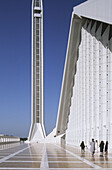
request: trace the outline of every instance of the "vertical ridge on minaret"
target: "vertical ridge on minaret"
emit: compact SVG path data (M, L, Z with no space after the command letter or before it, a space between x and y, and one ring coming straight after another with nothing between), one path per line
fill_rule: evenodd
M29 141L33 141L35 142L39 141L45 137L44 120L44 87L43 89L44 83L44 75L43 66L44 68L43 61L43 9L42 0L32 0L32 62L31 66L32 70L32 85L31 103L31 112L32 116L31 121L31 126L29 136Z

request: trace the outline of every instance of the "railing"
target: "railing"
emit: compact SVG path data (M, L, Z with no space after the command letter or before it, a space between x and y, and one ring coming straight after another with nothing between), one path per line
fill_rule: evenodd
M4 144L13 143L20 142L20 138L18 137L10 136L6 136L2 135L4 136L0 136L0 144Z

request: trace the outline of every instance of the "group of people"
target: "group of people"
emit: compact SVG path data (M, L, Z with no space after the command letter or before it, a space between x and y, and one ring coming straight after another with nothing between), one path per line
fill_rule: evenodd
M101 141L99 146L100 148L100 156L103 156L103 152L105 151L105 154L106 156L108 152L108 142L107 140L105 145L104 142L105 141ZM90 143L90 147L91 155L94 156L95 150L98 152L98 143L97 139L95 143L94 139L92 139L92 141ZM81 153L84 153L85 151L85 145L83 140L80 145L81 149ZM105 146L105 150L104 149L104 144Z

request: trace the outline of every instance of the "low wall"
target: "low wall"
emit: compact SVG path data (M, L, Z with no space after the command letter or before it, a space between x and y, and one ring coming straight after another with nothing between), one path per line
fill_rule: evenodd
M0 136L0 144L4 144L13 143L20 142L20 138L19 137L9 136Z

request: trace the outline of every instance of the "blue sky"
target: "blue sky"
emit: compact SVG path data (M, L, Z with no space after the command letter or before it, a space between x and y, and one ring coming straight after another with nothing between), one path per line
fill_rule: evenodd
M13 135L23 137L28 136L30 126L31 112L31 93L30 95L31 87L31 73L30 75L31 68L30 64L31 60L31 0L0 0L0 134ZM72 10L74 6L80 3L85 0L43 0L44 16L44 93L45 125L47 133L51 132L55 126L57 115L60 94L64 65L66 54L66 50L68 38L71 16Z

